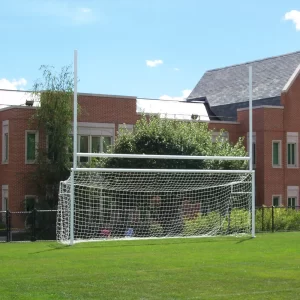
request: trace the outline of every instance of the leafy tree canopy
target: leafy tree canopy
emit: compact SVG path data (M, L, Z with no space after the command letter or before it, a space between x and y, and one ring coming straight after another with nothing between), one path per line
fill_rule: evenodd
M60 181L66 179L70 173L70 148L72 140L70 135L72 130L73 110L73 92L74 80L73 73L70 66L63 67L60 72L56 72L53 67L43 65L40 69L42 72L42 78L37 81L34 85L32 94L34 99L38 102L37 108L31 121L41 134L45 137L44 142L39 143L37 151L37 160L38 166L35 175L40 198L49 194L54 206L57 201L58 187Z
M210 156L246 156L246 151L243 145L243 140L241 137L236 144L232 144L224 139L221 132L214 142L212 140L212 131L208 129L208 124L195 121L182 121L163 118L156 116L149 117L143 116L135 125L134 131L122 130L119 134L111 151L115 153L132 154L148 154L171 155L187 155ZM161 168L214 169L244 169L248 166L248 161L235 161L195 160L166 160L162 159L158 160L150 159L125 159L110 158L101 161L100 165L107 167L140 168Z

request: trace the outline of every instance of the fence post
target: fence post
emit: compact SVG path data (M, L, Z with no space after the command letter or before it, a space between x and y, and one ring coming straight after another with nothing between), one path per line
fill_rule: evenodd
M274 207L272 204L272 232L276 231L275 230L274 225Z
M11 236L11 225L10 212L7 208L6 213L6 226L7 238L6 236L7 242L9 242L11 241L10 234Z
M32 214L32 234L31 241L36 241L36 215L37 211L35 207L32 212L33 216Z

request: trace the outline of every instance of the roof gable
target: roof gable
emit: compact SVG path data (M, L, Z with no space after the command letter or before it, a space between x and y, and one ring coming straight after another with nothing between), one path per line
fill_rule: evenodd
M292 53L246 63L213 70L207 71L200 80L187 99L206 97L210 105L211 106L215 106L248 101L249 75L248 67L252 64L253 70L253 101L268 98L276 97L280 96L284 87L299 65L300 63L300 51Z

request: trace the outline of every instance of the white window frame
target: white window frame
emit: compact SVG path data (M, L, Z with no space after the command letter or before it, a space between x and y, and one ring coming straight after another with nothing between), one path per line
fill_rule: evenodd
M83 122L78 122L77 139L77 149L79 153L80 151L80 137L83 136L102 137L110 137L111 139L111 144L114 145L115 137L116 126L115 123L103 123ZM89 140L89 151L91 148L91 137ZM80 162L80 158L78 156L78 162ZM73 133L73 127L71 133L72 135ZM88 163L90 160L90 158L88 158Z
M298 166L298 132L287 132L287 143L286 148L287 154L286 152L287 166L289 168L297 168ZM295 164L289 164L288 161L288 145L290 144L295 144Z
M9 160L9 120L6 120L2 122L2 164L8 164ZM6 145L6 141L5 136L8 135L7 143ZM7 158L6 155L6 148L7 150Z
M6 211L8 210L9 202L8 185L2 185L2 193L1 206L0 211L2 211L2 223L6 223Z
M274 206L274 198L279 198L278 205L278 207L282 205L282 195L272 195L272 206Z
M37 154L39 139L39 131L37 130L26 130L25 133L25 164L35 164L36 162ZM27 160L27 138L28 134L33 134L31 133L35 133L35 149L36 147L35 159L33 160Z
M253 132L252 135L252 148L253 146L255 150L255 152L253 158L254 158L253 161L253 168L256 168L257 157L256 140L256 132ZM247 134L247 149L248 155L250 150L249 145L249 131ZM253 153L253 148L252 149L252 155Z
M8 192L8 185L2 185L2 195L1 208L0 210L2 211L6 211L8 208L9 195ZM8 200L5 200L6 199Z
M296 198L295 202L295 206L298 207L299 205L299 186L288 186L287 189L287 208L288 206L288 199L291 198Z
M275 168L281 168L282 166L282 141L280 140L272 140L272 167ZM273 147L275 143L278 143L279 144L278 159L278 165L274 165L273 162L273 153L274 147Z
M78 152L81 152L80 145L80 141L81 137L86 136L88 137L88 153L92 153L92 138L95 137L100 138L100 152L98 153L102 153L103 151L103 141L105 137L107 137L111 138L111 145L113 145L114 140L113 136L95 135L90 135L80 134L82 135L78 135L77 142L77 146ZM78 157L79 163L80 161L80 157ZM90 158L88 158L88 163L90 160Z

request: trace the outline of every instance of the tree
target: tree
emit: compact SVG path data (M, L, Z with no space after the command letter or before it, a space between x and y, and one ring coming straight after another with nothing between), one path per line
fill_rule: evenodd
M112 150L115 153L133 154L188 155L215 156L246 156L246 151L243 145L243 138L239 139L236 144L232 144L221 137L223 132L222 130L214 143L212 140L212 131L208 129L208 124L194 121L181 121L161 118L157 116L148 117L144 116L136 123L133 133L127 130L122 130L119 135ZM103 166L110 167L158 168L217 169L246 169L248 161L229 161L199 160L165 160L143 159L119 159L111 158L101 161Z
M211 207L216 215L224 214L224 208L222 204L231 192L230 182L240 180L240 175L226 176L222 174L206 173L202 178L192 173L186 173L183 178L176 173L171 173L165 176L155 172L144 175L140 173L135 177L126 172L116 172L112 174L103 172L99 178L102 196L103 206L112 207L121 214L122 223L114 225L114 234L123 234L127 223L130 223L130 218L127 212L133 210L139 212L141 220L139 225L132 225L136 234L151 235L152 226L158 226L156 230L160 229L163 235L179 234L183 229L182 217L182 210L184 202L201 207L201 213L206 214ZM208 124L199 122L195 120L187 121L181 121L162 118L155 116L149 117L143 116L136 124L133 132L126 130L121 131L111 152L126 154L190 155L203 156L247 156L241 137L235 145L222 138L222 130L216 140L212 142L212 131L208 129ZM145 159L131 159L108 158L99 160L94 166L111 168L184 169L246 169L248 161L183 160ZM201 189L201 181L214 184L211 186L207 185ZM166 182L172 186L171 191L166 189ZM187 190L187 183L191 184ZM194 183L196 177L198 181ZM181 181L182 185L177 183Z
M63 67L59 72L55 72L54 68L43 65L40 69L42 72L42 78L37 81L34 85L32 94L34 98L38 103L36 111L30 123L41 132L45 138L44 141L39 143L37 151L37 168L34 174L38 189L38 193L39 199L43 200L44 206L47 204L51 207L55 207L57 203L58 197L59 182L66 179L69 175L70 171L71 152L70 149L72 141L71 136L73 113L73 73L70 66Z

